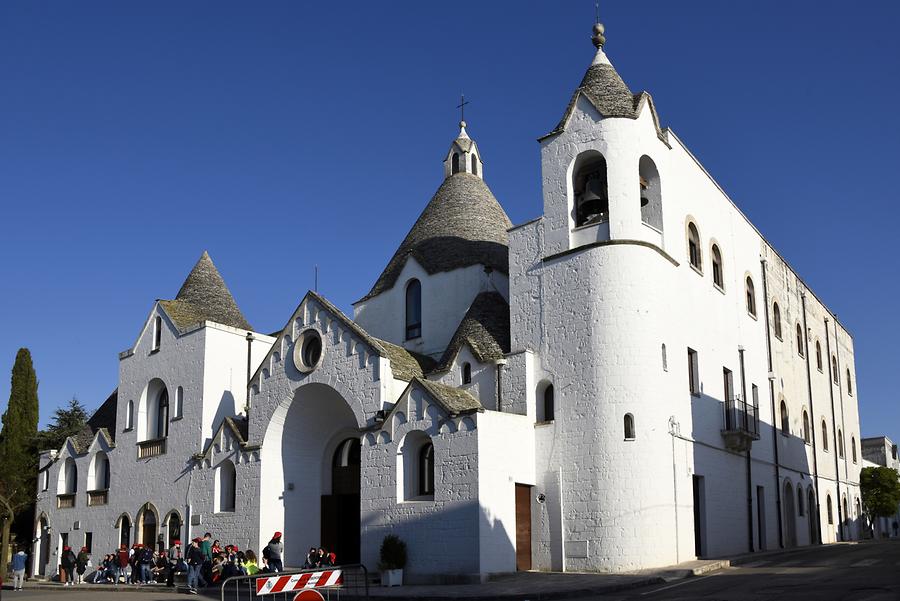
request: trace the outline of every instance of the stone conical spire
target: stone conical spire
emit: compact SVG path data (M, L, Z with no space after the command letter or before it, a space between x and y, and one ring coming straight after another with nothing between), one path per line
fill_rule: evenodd
M183 309L189 309L197 317L241 329L252 329L238 307L226 284L215 266L207 251L204 251L179 290L174 302L180 305L188 305Z

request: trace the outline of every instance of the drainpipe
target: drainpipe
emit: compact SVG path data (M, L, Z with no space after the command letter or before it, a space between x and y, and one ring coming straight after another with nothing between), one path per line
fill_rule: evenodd
M501 358L495 361L496 367L496 410L501 413L502 410L502 368L507 362L505 358Z
M835 353L838 371L838 390L841 413L841 424L844 437L844 442L846 442L847 433L844 416L843 391L841 384L841 364L840 349L838 341L837 321L833 322L835 339ZM846 451L842 448L844 457L844 478L849 481L848 459ZM841 521L841 530L843 534L843 526L845 519L848 523L848 540L852 538L849 528L850 515L845 515ZM839 494L838 504L842 509L843 507ZM848 485L847 491L849 494L850 490ZM853 439L851 435L851 444Z
M826 349L828 360L830 382L829 386L831 403L834 445L834 459L836 480L837 500L836 498L838 521L838 540L842 540L842 530L840 526L841 520L840 485L840 474L838 458L839 451L837 435L837 426L836 415L834 405L834 379L836 375L833 371L831 357L829 325L830 321L828 317L824 318L826 333Z
M746 452L746 470L748 533L748 549L750 553L754 552L753 519L753 507L751 461L751 452L752 440ZM742 346L738 346L740 370L742 399L744 404L744 427L745 431L749 431L746 408L747 406L747 397L744 354L745 350Z
M816 511L815 515L816 523L816 530L818 537L818 541L810 541L810 544L821 544L821 514L819 482L817 464L817 450L816 437L817 423L816 414L814 410L814 403L811 376L810 354L808 338L807 316L806 305L806 293L804 290L801 295L805 352L807 381L808 385L808 396L811 418L811 433L813 452L813 470L814 486L816 493ZM808 512L808 519L812 519L812 515ZM808 507L810 513L812 508Z
M249 419L249 413L251 400L250 389L250 381L252 374L252 344L254 340L253 332L248 331L246 335L247 345L247 364L246 387L245 385L246 392L245 413Z
M765 306L764 311L766 334L766 344L768 371L769 391L773 422L772 424L776 493L776 503L779 547L784 549L782 517L780 480L779 446L778 433L775 423L776 410L775 405L775 390L771 343L771 337L769 311L769 299L767 287L767 259L761 259L764 302Z

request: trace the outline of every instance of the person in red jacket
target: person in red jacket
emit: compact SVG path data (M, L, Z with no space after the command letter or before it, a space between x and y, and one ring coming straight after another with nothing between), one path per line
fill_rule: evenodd
M126 545L122 544L114 560L116 565L115 578L115 584L118 585L120 576L123 577L126 584L130 583L129 558L129 552Z

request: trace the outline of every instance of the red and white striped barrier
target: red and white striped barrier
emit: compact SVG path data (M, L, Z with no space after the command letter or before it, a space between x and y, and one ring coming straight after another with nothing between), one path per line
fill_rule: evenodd
M261 577L256 579L256 595L266 595L294 591L304 589L339 586L343 584L342 570L328 570L322 571L280 576Z

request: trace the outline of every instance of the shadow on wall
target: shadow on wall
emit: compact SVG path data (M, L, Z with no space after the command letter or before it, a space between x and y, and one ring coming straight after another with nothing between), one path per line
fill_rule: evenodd
M740 374L734 374L734 390L740 396L725 401L707 394L691 395L693 433L670 432L678 440L696 443L686 447L693 470L678 482L689 479L689 489L678 495L681 508L691 507L693 515L687 515L693 531L693 552L700 557L711 557L813 544L829 539L823 528L834 528L818 516L825 517L824 499L831 487L831 480L819 480L823 506L819 512L812 462L812 423L807 428L810 444L804 438L802 416L786 415L786 427L782 427L780 401L776 400L775 414L778 425L759 420L758 414L772 412L767 381L758 390L758 406L754 409L751 383L747 381L747 394L741 393ZM778 468L774 465L773 442L777 446ZM741 400L746 396L751 397L746 405Z
M240 408L235 407L235 399L230 389L223 392L221 399L218 402L216 413L211 424L214 433L223 422L225 418L234 416L238 413ZM212 439L211 436L204 438L203 449L208 446Z
M449 584L482 582L481 572L502 573L516 572L515 532L509 532L500 521L487 514L476 501L454 502L448 506L441 507L442 502L435 502L431 508L427 508L428 502L399 503L392 513L406 505L415 505L419 515L405 517L401 523L383 524L383 517L363 519L361 525L362 538L361 559L371 572L377 572L380 546L384 537L389 534L397 535L407 544L408 562L404 572L404 584ZM512 501L514 492L511 488L509 497Z

